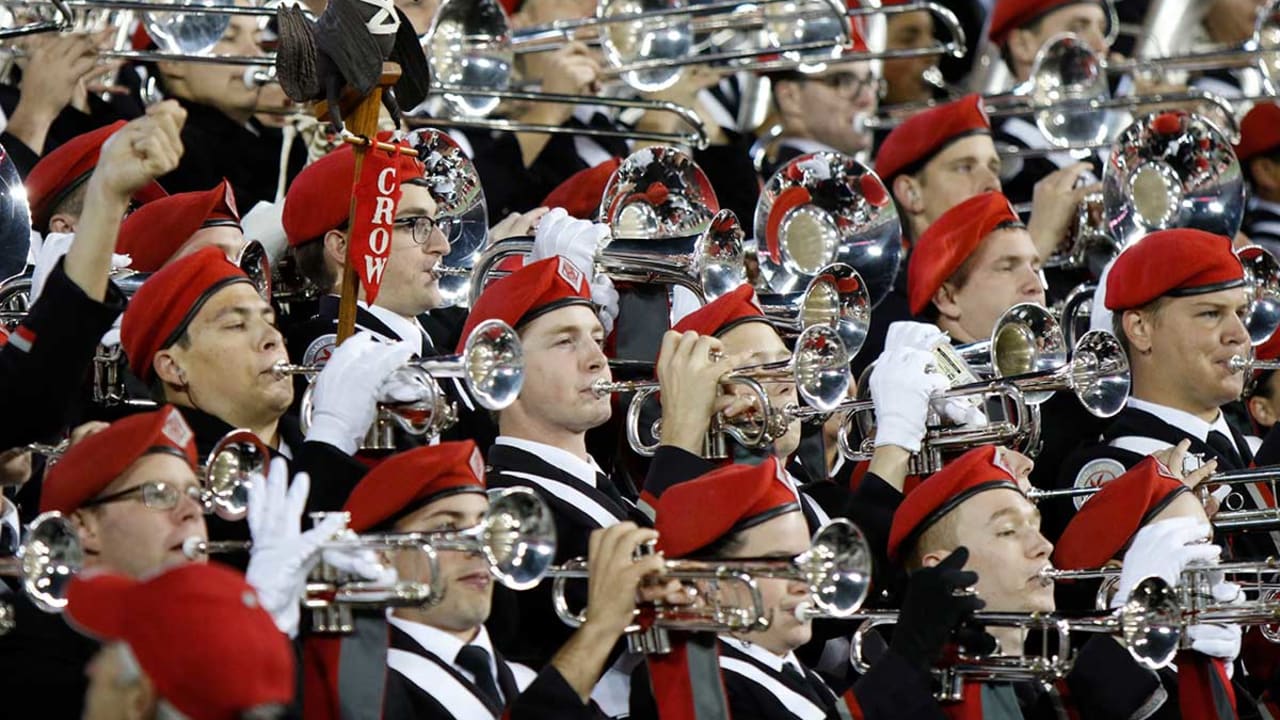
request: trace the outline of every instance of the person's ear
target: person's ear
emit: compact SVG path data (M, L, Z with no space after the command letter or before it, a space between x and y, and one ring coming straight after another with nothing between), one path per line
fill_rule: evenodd
M1247 403L1247 407L1252 418L1260 427L1269 428L1276 423L1277 416L1270 400L1262 396L1256 396L1249 398Z
M75 228L76 218L70 215L63 213L56 213L51 218L49 222L49 229L51 233L75 233Z
M1130 347L1139 354L1145 354L1151 351L1153 343L1154 317L1149 313L1138 310L1125 310L1122 317L1122 328L1126 335Z
M345 232L336 229L326 232L322 240L325 250L325 257L326 263L340 268L344 266L345 262L347 246L347 237Z
M920 214L924 212L923 194L917 179L905 174L900 174L892 181L892 191L896 200L910 215Z
M922 567L934 567L938 565L948 557L951 553L950 551L940 550L927 553L923 556L921 560Z
M181 388L187 386L187 376L178 359L174 353L167 349L157 352L153 360L153 368L156 376L166 384Z
M778 81L773 84L773 92L776 104L782 115L787 116L793 116L799 112L803 112L803 108L799 108L800 100L800 84L792 81Z
M85 553L96 555L101 553L101 540L99 532L97 517L89 510L81 509L70 513L69 520L76 530L82 548Z
M140 675L138 682L124 690L123 708L126 720L145 720L155 717L157 701L155 689L144 671Z
M955 322L960 320L962 312L956 297L956 290L949 282L944 282L934 294L932 301L940 316Z

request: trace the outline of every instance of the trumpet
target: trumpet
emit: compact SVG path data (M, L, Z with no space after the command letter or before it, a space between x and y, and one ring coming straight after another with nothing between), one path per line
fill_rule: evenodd
M489 410L500 410L513 403L523 386L524 366L522 347L517 333L500 320L488 320L477 325L470 333L461 354L416 360L394 371L391 377L401 384L408 383L419 389L422 396L408 401L389 396L378 398L379 414L362 445L364 449L395 450L395 428L417 437L438 435L457 421L457 412L437 382L438 378L460 380L467 393L479 406ZM279 376L301 375L317 377L324 366L282 363L272 369ZM310 426L313 409L313 382L303 393L300 414L304 431Z
M524 590L534 587L542 580L554 558L556 541L554 521L544 501L534 492L525 487L490 491L490 505L483 519L474 527L456 531L375 533L358 535L342 534L321 544L324 550L363 551L418 551L427 560L429 581L397 580L390 583L353 580L323 561L307 585L302 605L313 611L313 625L321 632L349 632L351 607L379 607L433 605L442 601L446 589L439 569L438 552L474 553L484 557L494 578L510 589ZM252 546L251 541L209 541L192 536L183 543L183 552L190 559L200 559L210 554L248 551ZM313 515L317 520L326 514L318 513Z
M813 536L810 550L792 558L780 560L686 559L667 560L661 578L680 580L694 600L690 605L669 605L661 602L655 603L651 624L629 626L627 633L640 632L651 627L673 630L721 632L749 632L767 629L772 621L772 609L766 608L759 589L759 580L778 579L804 582L809 590L809 598L792 612L803 622L816 617L846 618L856 613L866 598L870 587L871 555L866 539L856 525L845 519L834 519L821 527ZM553 578L553 602L557 615L565 624L575 627L585 624L585 609L576 613L570 608L566 593L567 580L589 578L587 558L576 558L549 570L546 575ZM730 586L746 594L746 603L735 597L724 586Z
M956 663L934 669L934 673L941 681L938 700L957 701L963 699L963 685L966 680L1035 681L1051 681L1067 676L1074 660L1070 636L1072 632L1113 634L1142 667L1152 670L1168 666L1179 648L1183 626L1180 610L1165 581L1158 578L1147 578L1134 589L1127 603L1111 616L1077 618L1045 613L978 612L973 615L974 623L987 626L1010 627L1040 633L1042 640L1039 655L1005 655L970 656L961 651ZM851 638L851 663L859 672L866 673L871 667L864 654L866 634L877 627L894 624L899 620L897 612L857 613L865 619Z
M759 297L761 308L782 337L796 337L806 328L817 325L825 325L835 329L850 356L856 356L868 335L871 313L871 299L867 285L857 270L843 263L835 263L820 270L810 281L798 299L790 295L775 294Z
M83 551L76 528L60 513L55 511L41 514L30 524L25 538L13 557L0 558L0 575L20 577L25 592L34 605L45 612L56 613L65 608L68 582L83 566Z
M1130 382L1128 361L1117 339L1107 331L1093 330L1080 338L1069 361L1057 368L1036 370L956 385L936 396L938 400L965 400L984 407L989 401L999 403L1003 419L993 419L979 427L945 427L937 413L931 415L920 453L912 456L912 473L929 474L941 468L944 453L989 444L1019 445L1038 432L1037 403L1058 390L1072 391L1084 407L1097 417L1112 417L1123 407L1128 398ZM839 434L841 452L851 459L863 460L873 452L874 402L868 398L844 403L839 409L850 413ZM1019 333L1007 334L1006 344L997 346L1003 353L1015 349ZM864 440L855 447L852 438L857 430ZM1029 349L1021 355L1033 359L1034 352Z
M852 379L849 370L850 357L835 329L824 325L816 325L805 329L797 340L795 354L791 360L738 367L720 377L721 385L743 387L753 399L756 406L752 416L741 420L716 416L712 418L707 447L708 457L728 457L724 441L725 436L748 448L764 448L785 434L791 422L799 418L798 409L774 409L764 385L775 383L794 383L798 394L808 405L818 408L830 408L847 394ZM644 403L661 388L658 380L612 381L601 379L592 384L598 398L615 393L635 393L628 407L626 419L626 431L629 444L638 455L653 456L659 443L647 444L640 435L640 420ZM661 436L661 419L650 428L655 439Z
M247 496L250 477L255 474L265 475L272 451L252 432L246 429L233 429L221 438L207 456L204 463L195 469L200 483L200 495L198 499L206 514L213 513L226 520L233 521L243 519L247 512ZM70 440L63 440L56 444L32 443L26 446L31 452L48 457L50 465L60 459L70 446Z

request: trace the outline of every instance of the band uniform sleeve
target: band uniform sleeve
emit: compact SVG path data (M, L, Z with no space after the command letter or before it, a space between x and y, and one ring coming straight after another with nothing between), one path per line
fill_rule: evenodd
M0 402L11 410L0 424L0 446L7 448L23 445L62 430L82 389L83 382L101 338L124 309L125 298L118 288L109 283L105 302L93 300L65 274L60 260L48 279L44 292L31 308L27 317L10 335L9 341L0 351Z
M583 703L577 693L553 665L548 664L538 674L532 683L514 699L504 716L504 720L541 720L545 718L556 718L560 720L604 720L608 717L592 702Z
M891 650L886 650L871 666L866 674L860 678L854 686L853 693L862 712L862 717L868 720L944 720L947 716L934 698L928 679L903 658Z
M1120 644L1109 636L1096 636L1090 638L1080 650L1079 656L1067 678L1072 700L1081 717L1123 720L1135 717L1151 717L1168 696L1157 673L1140 667Z
M326 443L310 441L302 444L294 464L294 471L306 471L311 476L311 488L306 507L307 512L335 512L341 510L353 490L368 471L368 467L359 460Z

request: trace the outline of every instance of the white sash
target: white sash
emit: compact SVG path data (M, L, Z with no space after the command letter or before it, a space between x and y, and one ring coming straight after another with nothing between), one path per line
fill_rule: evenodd
M438 664L420 655L391 647L387 652L387 664L390 669L396 671L438 702L456 718L474 719L495 717L489 708L464 684Z
M736 658L721 656L720 665L723 670L737 674L751 681L776 697L781 704L794 716L803 720L825 720L827 714L825 710L803 696L787 687L780 681L772 677L750 662Z
M565 482L529 473L503 469L500 473L527 481L541 488L546 492L567 502L591 518L599 527L604 528L610 527L622 521L596 500Z

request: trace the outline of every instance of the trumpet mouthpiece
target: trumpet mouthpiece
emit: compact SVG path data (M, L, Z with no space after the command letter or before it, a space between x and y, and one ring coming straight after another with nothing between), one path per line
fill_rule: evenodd
M183 541L182 548L183 553L188 559L195 560L208 556L206 549L207 545L206 541L197 536L192 536Z

